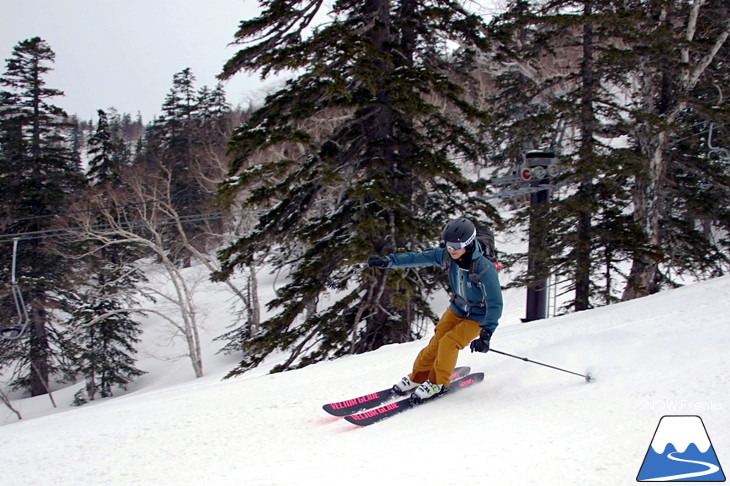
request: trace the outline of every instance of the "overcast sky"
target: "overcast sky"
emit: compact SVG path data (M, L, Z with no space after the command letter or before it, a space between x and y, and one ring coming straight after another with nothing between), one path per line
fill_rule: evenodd
M3 74L14 46L20 41L38 36L47 41L56 54L54 70L46 76L47 87L64 90L65 96L54 99L55 104L85 120L97 120L96 110L113 107L122 113L140 114L147 123L157 114L172 85L173 75L189 66L196 77L196 87L213 87L225 61L234 55L238 48L227 45L233 40L239 21L255 17L259 3L255 0L0 0L0 55ZM269 89L274 81L261 81L258 76L240 73L225 85L229 103L247 105L250 99L261 99L265 89Z

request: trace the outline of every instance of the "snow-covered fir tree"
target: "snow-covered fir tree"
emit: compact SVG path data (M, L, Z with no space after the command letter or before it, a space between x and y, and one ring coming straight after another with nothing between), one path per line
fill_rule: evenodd
M106 111L99 109L98 114L98 120L95 132L89 139L87 153L89 157L87 177L92 184L105 183L120 183L119 173L124 167L130 164L131 158L131 151L128 144L120 135L120 121L114 117L110 118Z
M196 90L195 77L189 67L173 75L173 84L162 106L162 116L148 127L146 147L139 163L148 164L151 171L160 166L169 173L169 191L173 206L180 216L190 218L185 228L192 240L197 238L196 244L202 251L206 246L206 223L197 220L195 216L209 211L212 201L210 182L205 180L207 175L206 166L211 150L211 143L224 144L223 138L228 136L229 132L222 128L221 120L225 120L229 110L225 98L225 94L221 85L212 91L207 88ZM191 254L177 243L176 229L171 229L168 243L175 260L186 267L191 261Z
M133 310L138 304L134 297L136 284L142 277L141 273L132 266L131 262L123 263L122 259L133 254L117 246L113 250L101 251L95 254L94 263L89 268L96 276L85 289L80 291L77 299L79 303L67 325L69 329L65 345L65 351L70 364L67 368L67 376L84 378L85 387L75 395L75 404L82 404L93 400L112 396L115 388L125 389L127 385L145 372L136 367L136 349L141 331L139 323L133 318Z
M70 311L64 348L67 364L65 368L66 375L71 379L82 377L86 386L76 394L74 403L78 405L100 398L111 397L116 386L123 389L144 372L135 367L136 348L141 332L139 323L133 319L134 307L140 307L136 297L138 284L146 279L134 261L143 256L141 248L119 236L119 243L108 241L102 244L92 239L83 243L84 252L83 265L87 280L77 291L74 301L78 304ZM99 119L96 131L88 142L89 167L87 173L88 186L84 197L89 200L102 199L124 183L124 170L129 162L128 146L117 134L118 119L110 121L103 110L99 110ZM107 221L99 213L94 218L96 228L105 228Z
M72 195L77 194L82 185L78 154L74 152L64 111L53 104L53 98L63 95L60 90L47 87L45 77L55 59L55 54L47 42L37 36L20 42L14 47L11 57L6 60L6 71L0 79L1 99L0 116L0 192L4 195L0 204L5 222L2 231L6 236L46 231L54 226L54 219L47 217L63 210ZM38 238L24 238L18 243L17 274L30 318L30 326L21 338L5 344L2 348L2 360L4 364L14 363L14 386L28 390L33 396L48 393L49 378L58 368L58 350L61 345L59 332L52 313L65 305L64 294L71 284L72 261L62 256L52 242ZM8 293L3 304L4 321L14 317L15 308ZM4 275L9 273L11 252L5 250L2 255Z
M447 220L463 215L489 223L499 218L491 206L474 195L475 185L464 177L457 162L476 162L484 150L480 136L489 118L469 97L473 61L483 46L484 24L480 17L464 9L458 2L401 0L335 1L327 13L321 1L284 0L262 3L261 16L242 22L235 39L243 48L224 65L223 80L243 70L260 71L263 76L288 69L294 74L284 88L267 97L265 105L235 132L230 144L230 176L219 189L219 202L258 214L256 228L220 253L224 267L218 278L229 276L236 268L263 260L289 277L269 306L276 311L243 346L244 359L234 373L247 370L276 348L288 350L289 357L277 370L292 368L343 354L365 352L389 343L409 341L423 334L419 324L435 318L428 303L439 274L426 271L382 272L363 269L368 254L413 250L435 245ZM314 19L326 13L328 22L316 25Z

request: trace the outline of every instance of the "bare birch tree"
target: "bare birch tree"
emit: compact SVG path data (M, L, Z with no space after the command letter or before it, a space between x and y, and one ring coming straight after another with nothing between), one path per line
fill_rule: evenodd
M211 212L185 216L180 215L173 202L171 172L163 166L154 167L151 171L149 166L144 169L138 168L125 173L123 187L104 190L103 203L99 202L98 206L104 206L92 212L82 212L75 215L70 231L74 231L78 240L95 242L94 252L117 245L132 245L143 249L164 272L171 291L147 287L143 291L175 307L177 316L167 315L166 320L171 326L174 335L183 338L196 378L204 375L200 331L200 311L195 301L195 282L188 278L175 257L174 251L185 250L212 273L218 270L217 262L196 239L190 237L185 226L191 222L197 223L196 238L215 239L216 233L210 225L222 218L221 213ZM238 297L245 298L245 294L228 279L225 283ZM209 230L203 236L199 229L204 224ZM174 249L170 243L171 239L175 241ZM124 309L128 311L142 309Z
M667 215L667 200L672 144L678 119L691 104L692 93L725 44L730 34L730 19L726 14L716 30L703 29L703 34L714 36L698 40L698 18L707 0L693 0L685 11L679 8L688 2L665 2L659 12L656 21L648 21L651 12L647 12L646 33L648 39L659 31L669 31L679 29L680 34L674 40L679 48L671 51L675 57L661 62L647 54L639 57L638 71L635 78L636 104L634 111L638 116L632 132L643 158L643 175L637 178L634 194L634 219L645 232L647 251L636 253L623 297L624 301L656 292L656 282L661 256L660 248L662 244L662 219ZM671 70L673 66L677 66L677 71Z

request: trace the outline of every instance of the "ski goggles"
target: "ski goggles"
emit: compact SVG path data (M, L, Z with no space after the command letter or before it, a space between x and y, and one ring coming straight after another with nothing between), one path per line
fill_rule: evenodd
M447 248L451 250L459 250L465 248L475 240L476 234L476 229L473 234L464 242L445 242Z

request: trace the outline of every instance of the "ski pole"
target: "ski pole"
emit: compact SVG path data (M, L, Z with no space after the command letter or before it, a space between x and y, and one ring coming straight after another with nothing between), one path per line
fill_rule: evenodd
M583 377L587 383L592 381L592 377L590 373L585 374L585 375L554 366L547 364L531 360L525 357L521 357L510 354L505 352L499 351L495 349L490 349L490 351L496 353L521 360L527 362L550 368L571 374Z

